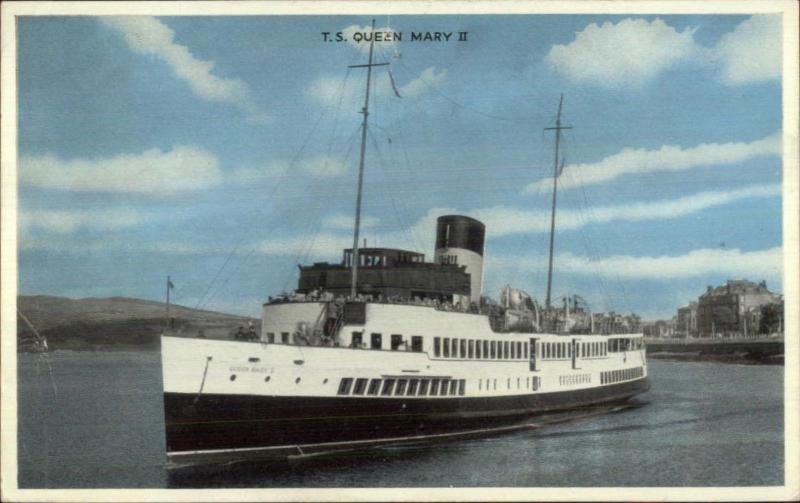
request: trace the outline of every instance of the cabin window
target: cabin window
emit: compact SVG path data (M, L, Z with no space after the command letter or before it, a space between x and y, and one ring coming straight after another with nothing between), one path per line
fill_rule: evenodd
M529 358L529 343L525 342L524 344L523 342L524 358L527 359Z
M289 332L282 332L281 335L281 343L286 344L290 343L289 342Z
M398 350L402 343L403 342L402 335L398 334L392 334L390 340L391 351L392 350Z
M460 354L461 358L466 358L467 356L467 342L465 339L461 339L460 342Z
M491 357L492 359L496 358L497 352L497 342L495 341L491 341Z
M438 358L441 354L441 339L438 337L434 337L434 356Z
M496 390L497 388L497 379L493 379L493 389Z
M510 388L511 379L509 378L507 378L507 389L511 389Z
M456 380L451 380L450 383L450 395L456 395L457 393L458 386L459 382Z
M442 379L440 383L440 391L439 396L444 396L448 394L449 380L447 379Z
M395 395L396 395L400 396L405 394L406 389L407 385L407 380L403 379L398 379L395 391Z
M446 358L450 356L450 339L448 338L444 338L443 341L443 347L444 351L443 352L443 356Z
M523 358L523 346L522 342L517 342L517 358L519 359Z
M362 339L362 332L352 332L351 335L351 347L354 348L360 348L362 345L363 340Z
M520 379L518 376L517 381L517 389L521 388L520 387Z
M407 393L407 395L412 396L416 395L419 383L419 379L410 379L409 382Z
M440 381L439 379L432 379L431 383L430 394L430 395L434 396L438 394L439 387Z
M517 357L517 349L516 342L511 342L511 357L512 359L516 359Z
M510 352L510 345L508 341L506 341L503 343L504 349L504 353L503 357L506 359L507 359L511 357Z
M526 380L526 389L529 388L530 388L530 377L527 377Z
M567 353L566 355L568 358L572 356L572 346L571 344L567 344L566 347Z
M540 385L540 378L539 376L535 376L533 377L532 378L532 387L533 391L537 391L539 389Z
M429 387L430 381L427 379L422 379L420 382L418 395L423 396L427 395Z
M383 383L382 392L381 390L381 395L386 396L390 396L392 393L393 388L395 383L395 379L385 379Z
M469 340L468 343L468 358L472 359L473 357L474 359L475 349L475 341L473 340Z
M366 389L368 379L362 378L360 378L356 380L353 392L354 395L363 395Z
M372 333L371 336L371 348L375 350L379 350L382 349L382 334L378 333Z
M459 356L458 347L458 339L453 338L455 339L452 339L452 357L454 358L458 358Z
M411 339L411 348L413 352L422 352L423 350L423 337L421 336L412 336Z
M490 354L489 349L489 341L485 340L483 342L483 357L484 359L488 359Z
M478 341L475 341L475 357L478 359L482 358L482 353L481 348L482 350L482 344L480 340L476 340Z
M461 379L460 381L459 379L459 385L458 394L462 396L465 394L465 379Z
M353 378L342 378L338 390L338 395L349 395L351 387L353 382Z
M267 342L270 343L274 343L275 341L275 334L271 332L268 332L267 335Z
M372 379L369 384L369 385L367 393L369 395L377 395L380 388L381 380L382 379Z

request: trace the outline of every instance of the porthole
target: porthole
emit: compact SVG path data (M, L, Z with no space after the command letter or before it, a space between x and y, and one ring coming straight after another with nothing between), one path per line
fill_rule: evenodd
M234 381L235 380L237 376L234 374L233 373L230 377L230 381Z
M268 382L272 379L271 378L270 376L266 376L264 380L264 382Z
M301 378L299 377L297 378L296 378L295 382L296 384L300 382L301 380Z
M327 384L328 382L328 378L326 378L323 380L323 384Z

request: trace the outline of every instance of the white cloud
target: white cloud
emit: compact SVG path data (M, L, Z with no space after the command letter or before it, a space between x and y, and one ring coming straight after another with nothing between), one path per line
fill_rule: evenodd
M437 72L435 67L428 67L417 77L401 87L398 93L403 97L407 97L412 98L423 94L427 91L432 88L440 87L445 81L447 77L447 72L443 69Z
M693 37L694 30L686 29L681 33L660 19L649 21L642 19L625 19L617 23L606 22L601 25L592 23L576 34L574 41L567 45L554 45L545 59L557 73L571 80L582 82L593 82L609 87L643 85L678 62L693 56L697 49Z
M350 77L345 81L343 77L325 76L318 77L306 88L306 96L313 101L327 107L340 107L344 109L355 109L363 106L364 94L364 79ZM401 98L413 99L443 85L447 78L447 73L445 69L438 70L434 67L428 67L405 84L395 81ZM376 84L374 88L375 95L382 99L395 96L389 75L387 71L378 71L372 74Z
M40 228L52 232L63 234L71 233L80 229L99 230L103 231L135 226L150 220L153 216L138 212L127 210L78 211L68 210L23 210L19 214L19 224L22 229L33 228Z
M738 85L781 78L782 34L781 17L777 15L759 15L752 17L738 25L733 31L722 36L718 43L711 51L711 56L719 60L722 65L721 79L725 84Z
M374 35L370 26L351 25L343 29L342 32L348 43L363 53L368 55L370 47L370 40L375 36L375 50L393 48L396 43L392 40L396 31L389 27L375 28Z
M175 32L155 17L139 16L105 16L99 18L100 22L120 32L131 50L138 54L154 56L167 64L178 78L187 83L194 94L200 98L207 101L227 103L236 106L245 112L249 121L259 123L267 121L267 115L253 103L248 86L241 79L219 77L213 73L215 62L202 60L195 57L186 46L178 44L174 41Z
M702 192L679 198L617 205L587 207L582 212L566 209L557 211L557 227L561 230L573 230L592 224L623 221L665 220L684 216L714 207L729 204L743 199L780 196L782 187L778 184L756 185L728 191L712 191ZM550 213L546 211L530 211L500 206L473 210L469 214L485 223L492 236L499 236L526 233L540 233L549 232L550 220Z
M336 214L335 215L331 215L325 218L323 222L323 227L332 229L343 230L352 230L354 226L354 215ZM360 223L360 228L372 228L378 225L379 219L375 217L367 216L362 216Z
M727 143L708 143L685 149L674 145L666 145L657 150L653 150L626 148L619 152L594 163L584 163L566 166L564 171L569 170L569 176L562 175L559 179L559 187L563 189L604 183L622 176L665 171L685 171L693 168L733 164L743 162L757 156L770 155L781 156L781 134L777 132L769 136L747 143L743 142ZM524 191L534 193L552 188L552 177L529 183Z
M719 80L726 85L738 85L781 78L781 19L779 15L755 15L739 24L733 31L723 35L713 47L700 46L694 39L695 27L679 31L659 19L649 21L638 18L628 18L616 23L606 22L601 25L594 23L577 32L573 41L565 45L553 45L545 60L555 72L567 79L578 82L595 84L606 88L639 88L677 65L693 64L705 67L719 67Z
M103 158L63 160L50 154L21 157L19 164L19 172L22 184L41 188L88 192L140 193L167 195L178 192L205 189L220 183L221 175L217 158L211 153L194 146L176 146L170 151L151 149L138 154L123 154Z
M769 279L774 281L782 279L783 263L783 255L781 246L769 249L746 252L736 249L700 249L691 251L683 255L669 256L639 256L619 255L595 258L577 256L570 253L559 254L555 259L559 273L565 273L632 280L667 280L689 278L712 275L720 275L732 278L747 278L752 280ZM512 257L494 257L490 262L493 268L542 268L547 262L546 256L528 258Z

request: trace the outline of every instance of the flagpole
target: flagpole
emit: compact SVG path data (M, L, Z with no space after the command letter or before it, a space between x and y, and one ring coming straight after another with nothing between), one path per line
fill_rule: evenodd
M170 328L170 291L172 283L171 282L169 274L167 277L166 290L166 326L168 331Z

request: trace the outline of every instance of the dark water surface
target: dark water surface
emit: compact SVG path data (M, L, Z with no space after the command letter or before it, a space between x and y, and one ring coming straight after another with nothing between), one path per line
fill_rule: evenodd
M213 487L393 487L416 486L440 487L509 486L712 486L783 485L783 367L691 362L651 361L651 391L641 397L644 407L502 436L423 447L396 448L279 466L260 465L236 468L210 474L196 470L168 478L164 468L164 435L159 352L57 352L47 355L19 354L18 458L20 488Z

